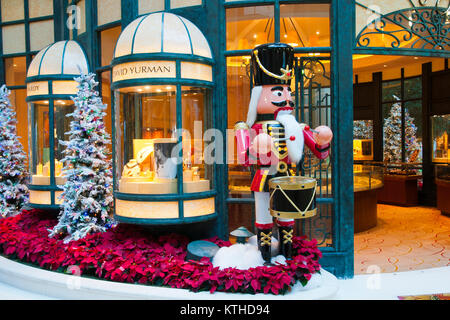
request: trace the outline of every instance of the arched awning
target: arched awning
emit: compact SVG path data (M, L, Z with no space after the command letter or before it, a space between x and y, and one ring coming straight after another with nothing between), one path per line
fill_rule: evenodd
M170 80L194 80L212 83L213 79L212 73L213 57L212 52L207 40L203 34L192 22L175 14L164 12L160 12L142 16L130 23L122 32L117 42L114 52L114 58L112 62L113 70L112 78L113 86L119 82L140 80L145 79L146 82L162 82Z
M70 95L77 93L77 82L73 79L82 73L89 73L89 64L85 53L83 49L76 41L70 40L56 42L41 50L33 59L27 71L27 97L57 95Z

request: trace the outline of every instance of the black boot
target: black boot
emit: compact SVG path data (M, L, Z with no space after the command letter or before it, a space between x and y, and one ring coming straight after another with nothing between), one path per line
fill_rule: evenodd
M258 248L261 253L262 256L266 263L266 264L270 264L271 262L271 245L272 229L261 229L257 228L257 234Z
M287 259L292 259L292 244L293 230L293 226L278 226L279 234L279 238L280 254L284 256Z

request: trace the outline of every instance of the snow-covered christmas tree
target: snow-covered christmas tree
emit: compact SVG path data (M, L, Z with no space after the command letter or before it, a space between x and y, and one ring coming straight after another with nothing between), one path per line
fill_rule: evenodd
M70 124L70 131L65 134L70 136L68 141L59 141L65 146L63 162L63 175L67 180L63 187L61 211L58 224L51 230L50 237L59 234L66 234L64 241L78 240L93 232L103 232L115 225L111 215L113 202L111 160L108 159L108 146L111 142L103 121L106 107L102 102L95 88L99 84L95 80L95 74L92 73L88 75L84 74L75 79L79 84L77 96L72 98L75 104L74 112L66 116L73 118Z
M0 217L6 217L13 216L19 213L24 205L28 202L28 190L27 185L28 174L26 166L26 155L16 133L16 126L17 122L15 113L11 106L9 98L10 92L4 84L0 89L0 181Z
M384 120L384 161L391 162L402 162L402 110L400 102L394 104L391 108L389 117ZM417 128L414 124L414 120L410 115L407 109L405 107L405 150L406 162L413 162L420 161L420 154L421 146L416 137Z

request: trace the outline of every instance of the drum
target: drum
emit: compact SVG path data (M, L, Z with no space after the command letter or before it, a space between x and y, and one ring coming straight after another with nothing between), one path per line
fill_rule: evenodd
M294 219L302 219L311 217L316 214L316 187L317 183L315 179L309 177L297 176L283 176L270 179L269 182L270 204L270 211L271 215L277 218Z

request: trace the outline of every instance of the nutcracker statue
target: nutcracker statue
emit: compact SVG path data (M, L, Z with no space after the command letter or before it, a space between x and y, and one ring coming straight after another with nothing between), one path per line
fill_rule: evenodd
M318 159L326 159L329 155L329 150L332 133L328 127L320 126L312 130L305 124L298 122L292 113L294 109L294 103L291 96L290 82L293 77L294 50L291 46L282 43L272 43L258 46L252 51L251 64L253 75L253 84L246 122L241 121L236 123L234 128L237 145L237 152L238 162L244 166L255 165L256 171L251 184L251 189L254 193L257 237L258 247L266 263L270 264L271 256L271 245L273 222L273 213L269 208L269 201L289 201L296 207L292 200L272 199L269 190L269 180L283 176L288 176L292 174L291 168L293 164L299 164L303 155L304 143ZM279 234L280 253L288 259L292 258L292 243L294 219L289 215L284 215L277 214L276 218Z

